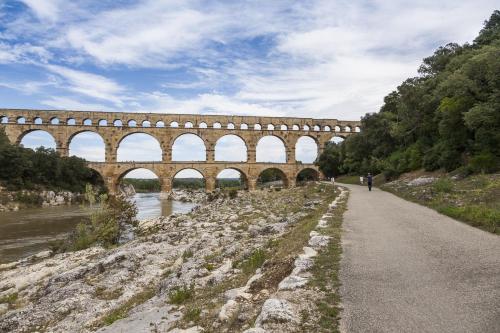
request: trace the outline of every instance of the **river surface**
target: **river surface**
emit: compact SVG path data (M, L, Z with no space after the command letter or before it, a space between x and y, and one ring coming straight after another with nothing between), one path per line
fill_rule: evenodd
M76 205L41 208L33 208L25 209L15 212L0 212L0 263L14 261L47 249L50 241L64 238L74 229L77 224L87 219L91 212L89 208ZM196 204L170 200L160 199L159 193L139 193L133 197L138 209L137 218L140 220L162 216L167 216L173 213L189 213Z

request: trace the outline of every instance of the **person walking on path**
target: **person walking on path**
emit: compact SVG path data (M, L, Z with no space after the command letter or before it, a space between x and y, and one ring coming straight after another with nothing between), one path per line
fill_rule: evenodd
M334 187L335 185L335 179L332 175L331 180L331 182Z
M371 191L372 185L372 177L371 173L368 173L367 179L367 183L368 185L369 191Z

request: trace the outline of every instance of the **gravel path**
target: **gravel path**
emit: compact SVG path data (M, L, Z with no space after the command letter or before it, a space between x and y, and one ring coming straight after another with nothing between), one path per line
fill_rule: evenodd
M341 324L341 332L482 332L500 332L500 237L469 226L437 213L430 209L404 200L378 189L368 192L366 187L346 185L351 191L348 203L348 210L344 216L343 253L340 272L342 304L344 308Z

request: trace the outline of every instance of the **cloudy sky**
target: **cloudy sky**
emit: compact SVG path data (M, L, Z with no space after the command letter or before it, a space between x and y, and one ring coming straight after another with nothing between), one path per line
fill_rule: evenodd
M358 119L366 113L378 111L384 97L406 78L415 75L422 58L431 54L436 47L451 42L464 43L473 39L499 2L486 0L466 1L449 0L437 1L349 1L323 0L299 1L216 1L164 0L139 1L125 0L103 1L25 0L20 1L0 0L0 107L152 112L323 117L345 119Z

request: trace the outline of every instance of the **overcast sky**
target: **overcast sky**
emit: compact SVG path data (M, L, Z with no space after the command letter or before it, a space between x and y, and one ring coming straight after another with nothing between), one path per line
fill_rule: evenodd
M378 111L385 96L405 79L415 75L423 57L430 55L439 46L451 42L470 42L478 33L485 19L490 16L498 2L485 0L467 1L448 0L438 1L278 1L160 1L101 1L29 0L17 1L0 1L0 107L184 113L293 116L348 119L358 119L366 113Z

